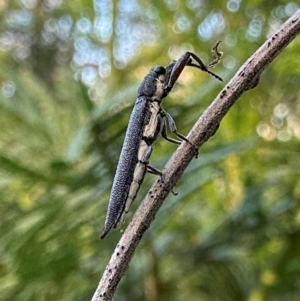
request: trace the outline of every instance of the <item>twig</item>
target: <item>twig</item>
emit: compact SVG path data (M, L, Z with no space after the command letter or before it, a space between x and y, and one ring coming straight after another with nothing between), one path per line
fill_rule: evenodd
M102 277L94 295L91 301L107 301L112 300L115 291L120 280L125 272L137 246L143 235L154 219L157 212L171 190L175 185L194 156L194 150L189 143L182 143L178 149L171 158L164 169L164 183L159 179L154 183L149 192L137 210L131 222L124 233L116 247ZM188 136L189 140L199 147L211 137L216 131L221 121L231 107L244 92L255 87L259 83L259 78L262 72L276 57L300 32L300 9L295 14L284 23L281 28L266 41L246 62L220 93L199 119Z

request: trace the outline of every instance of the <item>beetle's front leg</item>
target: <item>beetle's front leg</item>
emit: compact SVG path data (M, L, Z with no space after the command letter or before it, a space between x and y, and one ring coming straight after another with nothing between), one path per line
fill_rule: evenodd
M221 41L218 41L216 45L213 47L212 51L214 58L214 60L206 65L195 53L189 51L184 53L179 60L171 62L166 68L168 74L167 83L164 89L164 97L168 95L168 94L172 89L179 77L185 67L186 66L190 66L195 67L201 70L210 74L219 80L223 81L221 77L214 73L208 70L213 67L219 63L223 54L223 53L218 50L218 47ZM193 60L197 62L195 64Z
M212 68L219 63L220 63L221 59L222 55L223 57L223 52L219 51L218 48L218 47L221 42L222 41L218 41L216 45L214 46L212 50L212 54L214 57L214 59L211 63L207 64L207 68Z

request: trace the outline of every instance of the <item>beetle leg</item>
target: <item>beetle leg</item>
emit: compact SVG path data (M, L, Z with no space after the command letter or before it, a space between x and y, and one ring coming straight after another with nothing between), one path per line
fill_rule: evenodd
M141 158L140 157L141 163L148 164L151 154L153 150L154 146L153 144L147 146L145 142L144 141L144 145L146 146L146 149L142 149L143 153L144 152Z
M165 182L163 174L161 171L149 165L147 167L147 172L148 172L155 175L159 175L161 177L161 181L164 183ZM176 192L172 189L171 190L172 194L176 196L177 195L179 194Z
M221 77L214 73L208 70L213 67L219 63L223 53L218 50L218 47L221 41L218 41L216 45L212 48L212 53L214 57L214 60L206 65L197 55L193 53L188 51L183 54L179 60L171 62L166 68L168 76L167 77L167 83L164 88L165 92L164 93L164 97L168 95L168 94L172 89L179 77L185 67L186 66L190 66L198 68L205 72L210 74L219 80L223 81ZM193 62L195 59L196 63Z
M193 53L190 53L192 58L196 60L198 62L199 66L195 65L193 62L189 62L191 63L187 65L197 67L204 71L209 72L207 69L213 68L215 66L220 63L221 59L222 55L223 57L223 52L219 51L218 48L218 47L221 42L222 41L218 41L212 50L212 54L214 58L214 60L206 65L203 62L198 56ZM222 81L222 79L214 74L211 75L215 76Z
M174 120L171 116L170 114L165 111L163 111L164 115L164 126L163 126L161 134L163 138L169 141L177 144L181 144L181 141L176 139L171 138L167 136L167 125L173 133L183 140L187 142L193 146L195 150L195 158L198 158L198 147L192 142L183 135L177 131L177 128Z
M150 174L158 175L162 177L162 172L159 170L149 165L147 165L147 172L152 173Z
M218 64L220 62L222 55L223 57L223 52L219 51L218 48L218 47L221 42L222 41L218 41L216 45L213 47L212 52L213 57L214 55L214 59L211 63L207 64L207 68L211 68Z
M176 196L178 195L179 194L172 189L171 190L172 194L175 196Z
M178 79L184 68L186 66L190 63L191 63L191 59L190 52L186 52L176 61L171 62L166 68L166 70L170 73L167 84L166 83L165 89L164 96L167 96L168 94L172 89Z
M206 72L218 79L218 80L223 81L223 79L219 76L211 71L209 69L213 67L220 62L220 57L215 58L213 62L209 63L208 65L204 65L204 64L200 58L195 54L191 52L190 51L190 55L199 65L196 64L191 61L186 65L188 66L192 66L201 69L201 70Z
M164 183L165 181L163 173L159 170L149 165L147 165L147 172L152 174L160 176L162 182Z

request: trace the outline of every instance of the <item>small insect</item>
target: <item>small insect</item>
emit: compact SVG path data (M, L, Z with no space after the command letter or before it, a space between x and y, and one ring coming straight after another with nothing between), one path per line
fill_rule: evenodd
M169 94L183 70L185 66L190 66L195 67L210 74L222 82L222 78L209 70L220 62L223 53L218 50L219 40L212 50L214 60L206 66L203 62L196 54L189 52L184 53L179 60L173 61L165 67L161 66L157 66L151 69L149 73L144 79L138 90L137 99L130 118L116 172L112 187L105 224L101 235L101 239L105 237L112 227L117 227L124 222L125 216L135 198L144 179L146 171L156 175L162 176L162 172L149 165L149 160L154 147L154 143L160 135L165 139L176 144L180 144L183 140L194 145L183 135L178 132L173 118L165 111L161 107L162 100ZM167 132L167 126L176 135L179 139L168 137Z

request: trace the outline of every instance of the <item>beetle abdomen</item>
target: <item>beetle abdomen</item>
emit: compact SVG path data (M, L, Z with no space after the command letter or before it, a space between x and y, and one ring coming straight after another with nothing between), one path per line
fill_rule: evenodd
M141 141L145 125L148 121L149 106L147 97L140 96L137 100L131 115L126 133L124 142L118 164L112 188L110 200L109 199L108 213L106 219L104 228L100 238L104 238L111 228L118 223L125 206L131 184L133 180L134 171L138 160L138 153L140 141Z

